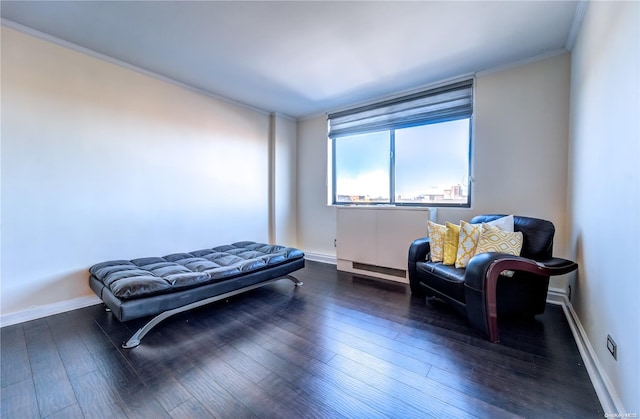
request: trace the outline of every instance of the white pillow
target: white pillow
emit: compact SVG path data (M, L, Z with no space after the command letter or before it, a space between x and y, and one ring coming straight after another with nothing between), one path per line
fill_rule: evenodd
M509 215L492 221L487 223L488 224L501 230L507 232L514 232L514 215Z

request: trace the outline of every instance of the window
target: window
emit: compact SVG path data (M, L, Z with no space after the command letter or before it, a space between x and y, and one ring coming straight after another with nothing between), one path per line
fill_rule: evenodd
M341 137L335 144L335 152L336 202L357 202L390 203L390 167L389 163L390 147L390 135L389 131Z
M329 136L331 140L333 185L332 196L333 204L354 204L358 205L379 204L470 207L469 183L472 101L472 79L428 91L364 107L329 115Z

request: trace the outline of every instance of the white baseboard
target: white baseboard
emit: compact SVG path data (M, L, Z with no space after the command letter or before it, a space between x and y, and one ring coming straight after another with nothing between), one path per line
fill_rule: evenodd
M559 288L555 288L549 287L548 290L547 297L546 301L549 303L559 305L563 305L566 297L566 293L563 289Z
M101 303L101 300L96 296L85 296L48 305L36 307L21 311L0 316L0 327L4 327L53 315Z
M571 303L568 299L566 293L562 297L562 302L559 303L562 307L581 356L604 412L607 413L622 413L626 412L623 406L622 402L609 378L602 366ZM555 301L548 301L555 304Z
M336 265L337 261L336 256L333 256L315 253L305 251L305 257L307 260L319 262L323 263Z

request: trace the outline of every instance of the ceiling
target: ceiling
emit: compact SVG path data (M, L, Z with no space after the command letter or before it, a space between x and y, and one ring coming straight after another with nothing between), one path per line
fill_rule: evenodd
M301 118L413 89L450 78L502 66L536 56L560 51L569 46L578 2L550 1L373 1L285 1L1 1L0 10L4 23L16 23L209 93L265 110Z

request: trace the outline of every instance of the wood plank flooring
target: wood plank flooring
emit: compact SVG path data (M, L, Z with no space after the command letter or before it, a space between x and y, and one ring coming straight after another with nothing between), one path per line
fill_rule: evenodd
M445 305L412 298L407 286L337 272L335 266L309 261L306 268L294 274L305 284L297 289L288 279L167 320L147 335L140 346L129 351L119 347L146 319L123 324L97 305L1 329L1 418L210 418L280 417L285 418L393 418L466 417L492 418L525 417L601 418L603 413L560 306L548 305L546 312L534 321L500 321L502 344L493 344L481 338L465 321Z

